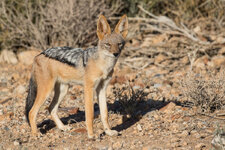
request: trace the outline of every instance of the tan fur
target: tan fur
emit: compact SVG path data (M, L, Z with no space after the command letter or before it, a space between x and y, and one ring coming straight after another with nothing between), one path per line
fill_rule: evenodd
M73 82L84 85L85 112L86 122L87 129L89 138L93 138L94 133L93 128L94 110L93 103L94 94L96 93L99 100L100 109L101 117L106 134L111 135L117 135L117 131L111 130L108 121L108 112L106 102L106 89L111 78L113 73L113 69L117 60L118 59L112 55L120 52L119 44L123 41L127 34L127 29L128 25L127 18L125 15L120 20L115 29L115 32L111 33L111 29L107 22L106 18L102 15L100 15L97 26L97 34L99 39L98 48L98 59L90 57L90 58L86 67L81 66L73 67L56 60L47 57L42 54L39 55L35 58L32 70L32 76L37 84L37 95L34 104L29 113L29 117L32 133L37 134L36 117L38 112L41 106L54 88L55 94L52 102L49 108L49 110L58 128L65 130L70 128L64 125L63 124L58 117L56 113L57 113L58 106L65 95L68 88L67 83ZM104 48L110 45L110 48Z

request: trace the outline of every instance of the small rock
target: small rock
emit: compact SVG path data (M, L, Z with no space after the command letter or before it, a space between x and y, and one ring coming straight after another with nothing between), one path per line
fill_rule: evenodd
M137 90L141 88L141 87L136 85L132 87L134 88L132 89Z
M21 94L25 93L26 90L25 86L21 85L20 85L16 87L14 91L14 93Z
M201 30L200 26L197 26L192 30L196 33L200 33L201 31Z
M120 117L117 122L119 125L123 123L123 117Z
M76 108L73 108L69 110L69 114L73 114L73 115L78 113L79 109L80 108L74 107Z
M172 116L171 119L173 121L174 121L180 118L181 116L181 114L176 114Z
M225 47L222 47L218 52L218 54L223 55L225 54Z
M122 142L119 141L113 144L113 149L120 149L122 146L123 145Z
M155 85L154 83L154 88L158 88L162 87L162 84L156 83Z
M160 111L167 113L171 113L174 109L176 105L175 103L171 102L159 110Z
M161 54L159 54L159 55L155 57L155 64L159 64L165 60L166 60L167 57L165 55Z
M86 133L88 131L84 128L80 128L72 130L73 131L77 133Z
M181 144L183 145L181 146L187 146L189 144L185 141L184 140Z
M217 37L216 39L216 43L220 44L224 44L225 42L225 38L223 37Z
M3 115L4 113L2 109L0 109L0 115Z
M19 61L26 65L31 65L32 64L35 57L36 56L42 51L39 50L31 50L27 51L24 51L19 53L18 56Z
M142 128L140 124L138 124L137 127L138 131L142 131Z
M204 147L205 147L207 146L203 143L200 143L196 145L195 148L195 149L200 150Z
M21 144L17 141L14 141L13 145L14 143L14 146L17 146Z
M225 56L214 56L211 61L214 68L218 68L225 64Z
M203 56L199 58L194 62L193 67L195 67L197 72L201 72L199 71L204 70L209 61L209 58L207 56Z
M18 62L18 61L15 54L11 51L7 50L2 50L1 54L0 55L0 62L5 62L11 64L17 64Z
M152 42L152 44L159 45L157 44L161 44L166 40L168 40L168 35L166 34L161 34L159 35L158 35L153 38L151 38Z
M189 135L188 131L184 130L180 135L181 137L185 137Z

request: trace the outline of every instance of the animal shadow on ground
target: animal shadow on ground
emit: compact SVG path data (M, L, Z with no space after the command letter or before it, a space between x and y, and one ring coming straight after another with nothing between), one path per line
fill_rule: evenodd
M137 104L137 105L135 109L134 116L133 118L131 115L131 117L122 122L123 123L111 128L118 131L119 132L126 129L130 127L140 120L143 116L150 112L155 110L159 110L164 107L171 102L172 102L179 106L186 107L190 107L191 103L187 101L183 102L180 102L176 100L168 100L162 99L164 100L159 100L147 99L149 100L141 101ZM119 107L120 103L117 101L116 100L113 104L109 104L109 110L110 110L115 113L119 113L124 115L123 116L124 118L128 114L124 113L124 108L120 106Z
M149 99L147 100L138 102L135 109L133 110L132 114L128 119L127 116L128 114L123 110L127 108L125 108L120 106L121 105L120 102L116 101L112 104L109 104L109 110L115 113L119 113L123 115L123 120L122 124L120 124L112 128L113 129L118 131L119 132L126 129L130 127L140 120L143 116L147 114L147 113L157 109L160 109L168 104L170 102L163 100L164 101Z
M85 112L83 111L81 111L77 110L79 111L75 114L70 115L67 117L65 117L61 118L61 121L66 125L75 123L80 122L85 120ZM40 128L40 132L43 134L45 134L50 130L55 127L56 127L55 123L52 120L48 119L46 120L45 120L39 124L38 123L38 128Z
M130 127L140 120L142 116L146 115L147 113L158 109L158 110L167 105L168 103L173 102L177 105L183 106L183 103L181 103L176 101L172 101L158 100L149 99L145 101L141 101L137 104L137 108L135 108L136 111L134 112L137 117L131 117L126 119L123 123L116 126L111 129L116 130L119 132L126 129ZM75 114L70 115L67 117L60 118L65 125L69 124L73 124L78 122L85 121L85 113L86 112L82 111L77 110L79 111ZM113 102L115 103L108 103L108 108L109 112L114 113L118 113L123 115L123 119L128 114L124 113L124 109L118 101ZM39 124L38 123L38 128L40 128L40 132L43 134L45 134L50 130L56 126L54 122L52 120L48 119L49 120L45 120ZM95 103L94 108L95 112L95 116L98 116L100 111L99 112L99 107L97 103ZM104 135L106 134L101 134Z

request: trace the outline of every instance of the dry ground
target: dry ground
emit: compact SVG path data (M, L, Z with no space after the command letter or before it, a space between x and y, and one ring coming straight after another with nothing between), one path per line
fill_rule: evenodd
M96 102L95 107L94 131L97 136L96 140L89 140L85 129L83 97L82 87L76 86L71 84L69 92L60 106L59 115L63 122L70 125L73 129L70 131L64 132L57 129L52 121L47 109L49 105L50 97L40 110L37 121L39 125L40 133L38 137L31 137L30 128L27 123L24 114L24 109L28 83L30 75L31 66L20 62L15 65L0 63L0 149L77 149L169 149L183 149L187 150L200 149L212 149L211 142L217 129L221 127L225 126L224 118L214 117L218 114L225 113L221 110L208 115L200 115L196 107L188 107L182 95L182 90L180 87L179 81L184 78L190 67L190 59L187 55L191 48L174 44L170 46L156 46L148 47L148 41L140 42L140 40L131 40L127 47L133 47L133 51L128 48L120 59L116 69L114 77L108 89L108 96L109 120L112 128L120 132L120 136L110 137L104 134L102 124L100 120L99 108ZM113 94L113 87L120 87L127 83L128 78L134 89L142 89L148 94L147 99L139 103L135 109L136 118L128 118L123 109ZM212 58L220 56L224 62L224 56L218 52L224 50L223 46L219 45L216 54L205 58L205 54L200 53L200 56L196 57L195 64L196 70L203 72L210 65L222 65L223 63L214 62ZM137 54L133 57L128 58L129 53L133 52L137 48ZM164 41L162 37L158 37L159 41L150 41L154 44ZM137 57L142 55L147 52L150 55L145 57ZM147 43L147 46L142 43Z

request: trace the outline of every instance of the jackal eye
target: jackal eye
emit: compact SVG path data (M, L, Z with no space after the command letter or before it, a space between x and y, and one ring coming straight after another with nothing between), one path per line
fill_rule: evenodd
M108 43L106 43L104 44L106 48L110 48L112 46Z

